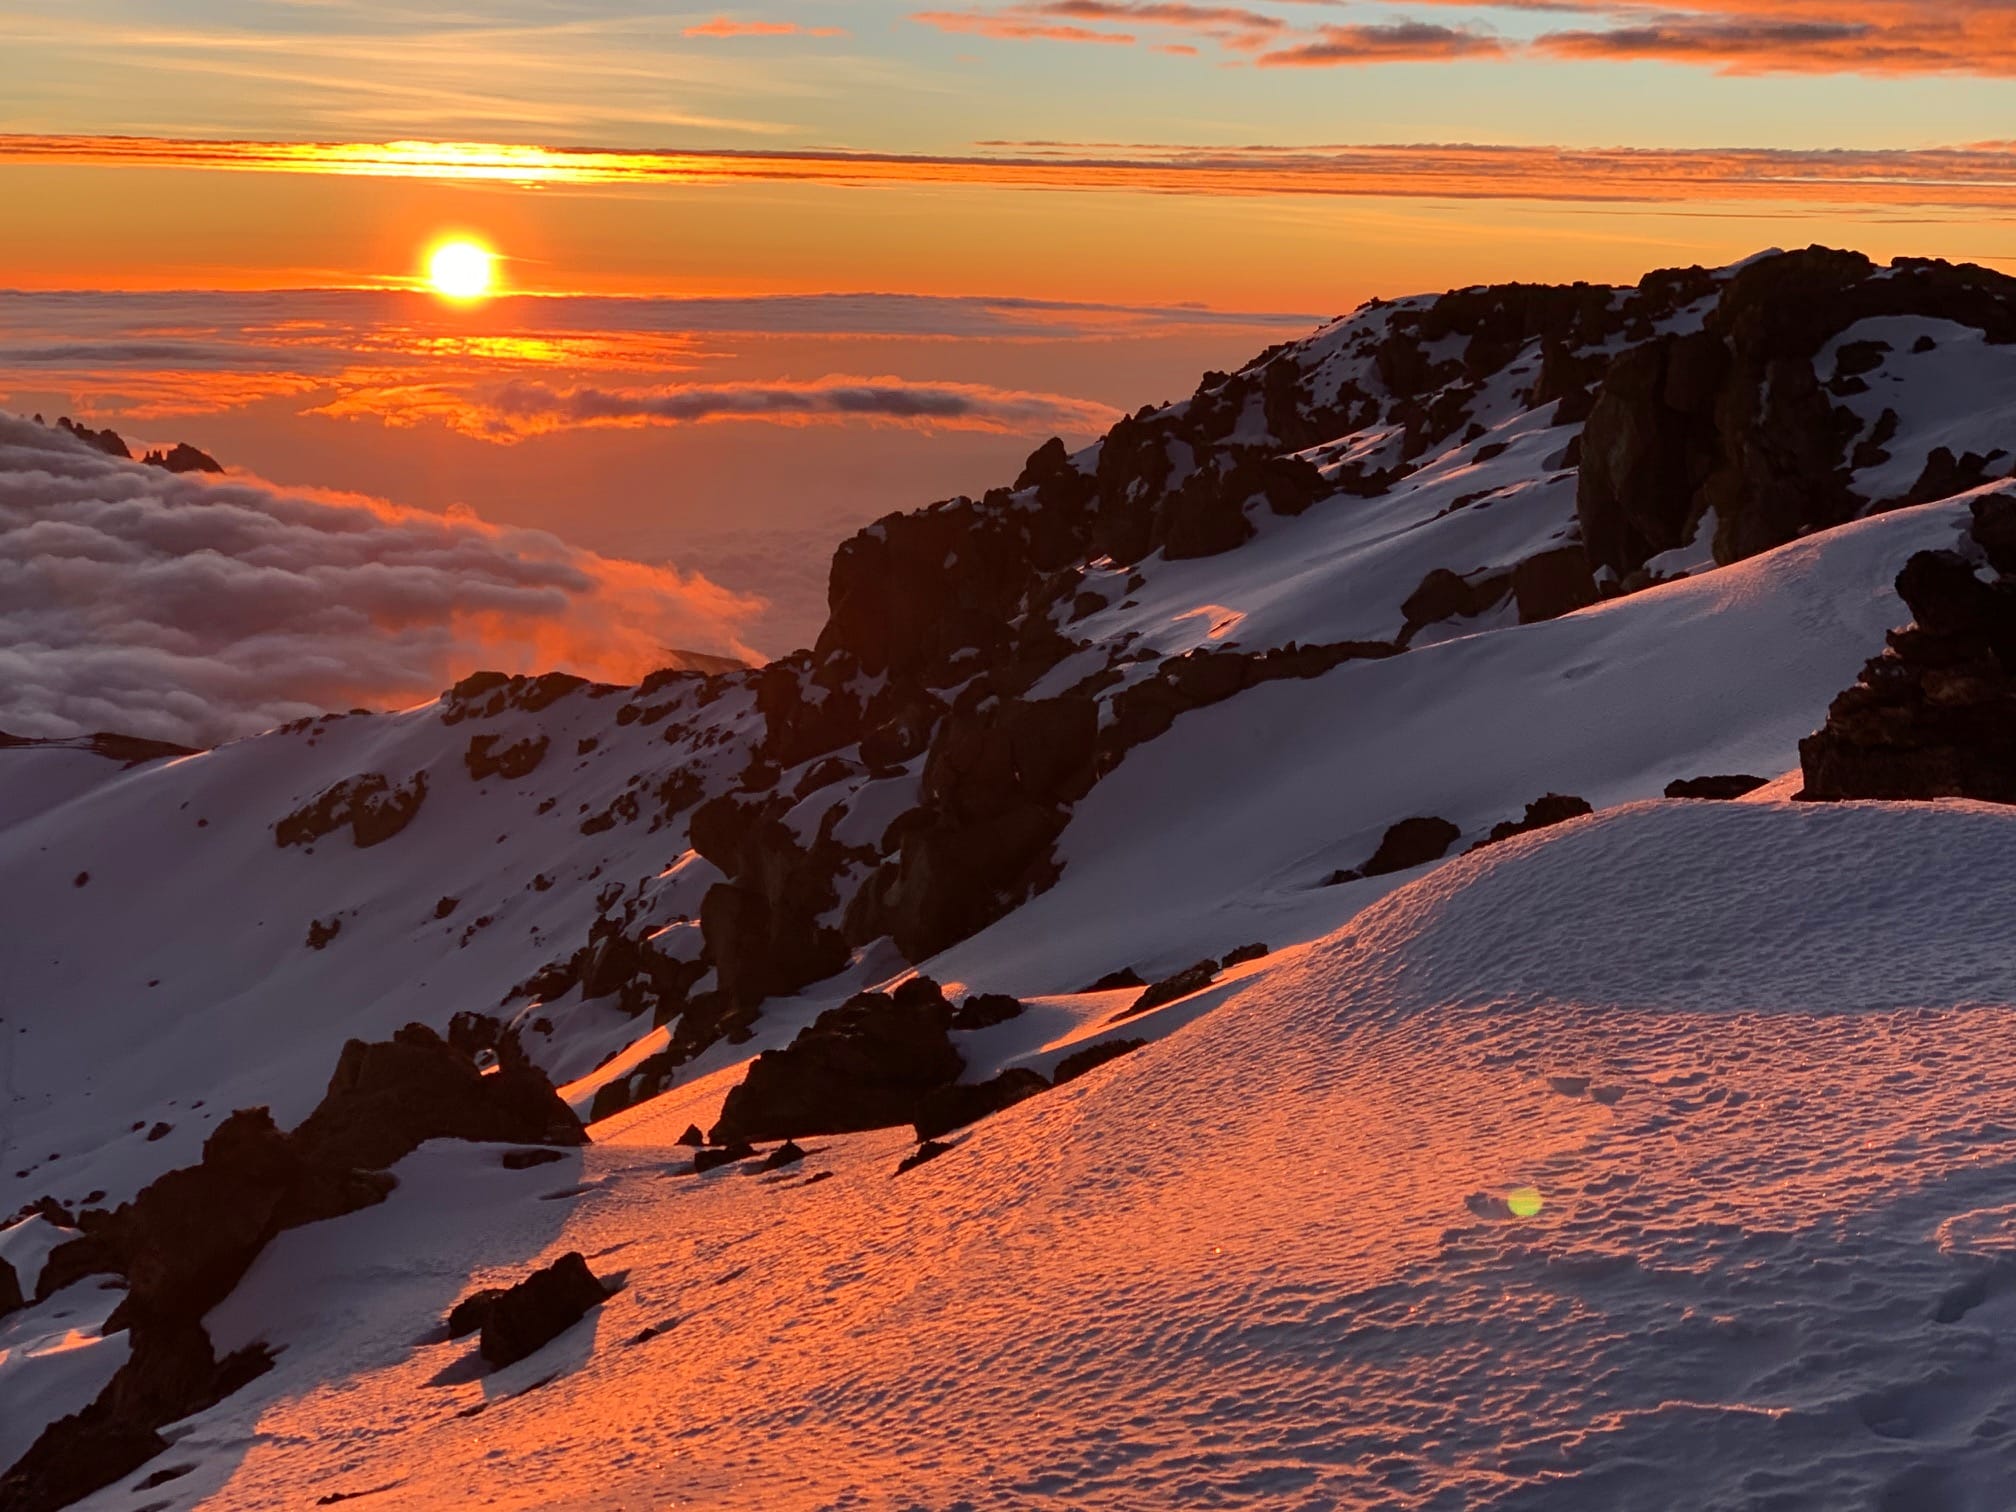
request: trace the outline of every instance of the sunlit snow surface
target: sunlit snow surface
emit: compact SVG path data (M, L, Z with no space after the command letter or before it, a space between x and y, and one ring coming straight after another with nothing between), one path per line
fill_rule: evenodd
M514 1174L487 1149L432 1145L407 1161L385 1207L282 1236L209 1323L221 1350L260 1335L284 1347L277 1370L193 1425L165 1461L196 1467L164 1490L104 1492L87 1506L299 1507L336 1492L374 1491L368 1507L653 1508L1664 1507L2002 1508L2016 1465L2016 1381L2005 1351L2016 1317L2016 968L2006 929L2016 903L2016 813L1963 804L1814 807L1769 803L1631 805L1447 865L1368 909L1341 932L1278 963L1210 1016L1066 1088L985 1122L936 1162L894 1178L900 1133L822 1142L801 1176L685 1175L685 1151L622 1143ZM575 1247L628 1284L589 1322L498 1376L462 1380L470 1343L424 1342L459 1293ZM1530 1185L1544 1204L1530 1221L1512 1217L1505 1198Z

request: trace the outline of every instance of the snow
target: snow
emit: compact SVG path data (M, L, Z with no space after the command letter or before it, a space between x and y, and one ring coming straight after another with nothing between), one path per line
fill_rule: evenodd
M1633 804L1457 861L1396 892L1316 947L1255 970L1207 1019L982 1124L937 1161L893 1178L899 1133L818 1142L804 1174L683 1176L684 1151L627 1144L590 1148L572 1165L509 1174L480 1146L423 1148L386 1205L281 1237L209 1323L222 1349L260 1338L284 1346L276 1370L180 1433L187 1496L215 1509L290 1505L373 1488L377 1507L1151 1507L1670 1509L1681 1485L1691 1506L1994 1507L2016 1468L2016 1388L1997 1352L2016 1316L2007 1267L2016 1128L1995 1113L2016 1104L2016 967L2004 945L2016 891L2016 813L1970 805ZM436 1322L455 1297L574 1248L623 1285L594 1316L509 1372L471 1379L468 1342L440 1343ZM1509 1194L1532 1188L1539 1211L1515 1218ZM130 1509L124 1487L83 1505Z
M98 1330L123 1296L123 1291L101 1289L96 1278L77 1283L38 1303L0 1318L0 1464L11 1465L31 1445L44 1424L88 1405L127 1359L129 1344L125 1332L103 1337ZM24 1290L32 1293L32 1283L24 1282Z
M1863 421L1865 437L1886 409L1897 413L1899 425L1896 438L1884 444L1891 460L1855 474L1855 488L1874 502L1904 496L1916 484L1930 452L1943 445L1955 455L2006 453L2011 442L2006 418L2016 403L2016 367L2006 346L1997 346L1978 328L1911 315L1866 319L1851 326L1822 349L1814 365L1822 376L1832 373L1842 346L1878 341L1891 347L1879 368L1861 376L1869 391L1838 401ZM1936 346L1923 354L1913 350L1921 338L1930 338Z

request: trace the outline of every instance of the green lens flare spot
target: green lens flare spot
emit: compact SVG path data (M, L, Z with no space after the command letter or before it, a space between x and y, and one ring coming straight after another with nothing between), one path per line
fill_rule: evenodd
M1513 1215L1522 1219L1529 1219L1539 1215L1544 1205L1542 1194L1536 1187L1525 1186L1512 1190L1506 1199L1508 1208Z

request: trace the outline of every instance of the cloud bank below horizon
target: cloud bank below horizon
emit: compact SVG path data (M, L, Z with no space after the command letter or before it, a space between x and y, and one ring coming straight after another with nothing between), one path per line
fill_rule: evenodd
M199 481L108 457L31 422L0 414L0 728L17 735L57 738L106 730L193 745L209 745L323 710L419 704L478 666L520 672L560 669L615 682L635 679L676 647L751 657L737 629L761 604L696 575L582 552L544 531L498 528L468 513L434 514L367 497L279 489L252 477Z

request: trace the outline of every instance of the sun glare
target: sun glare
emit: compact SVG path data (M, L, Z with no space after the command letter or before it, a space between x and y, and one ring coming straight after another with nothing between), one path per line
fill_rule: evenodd
M467 301L481 299L494 292L496 279L496 255L488 248L471 240L455 239L442 242L431 249L427 259L427 280L437 293L451 300Z

